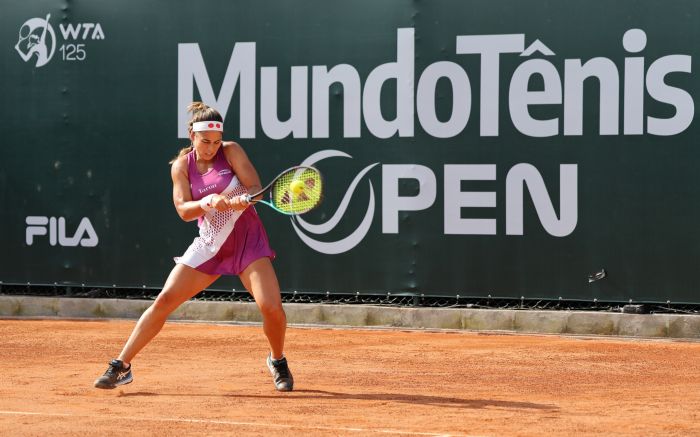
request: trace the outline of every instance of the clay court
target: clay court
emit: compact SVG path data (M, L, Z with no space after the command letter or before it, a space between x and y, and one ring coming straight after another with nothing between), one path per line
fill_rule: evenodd
M91 382L106 369L107 361L117 353L135 322L120 321L0 320L0 361L6 376L0 388L0 435L362 435L568 435L605 434L628 435L687 435L700 433L700 343L591 338L381 330L346 330L311 328L289 328L287 350L296 384L294 393L276 393L264 362L266 343L261 327L191 323L168 323L158 337L134 361L134 383L112 391L94 390Z

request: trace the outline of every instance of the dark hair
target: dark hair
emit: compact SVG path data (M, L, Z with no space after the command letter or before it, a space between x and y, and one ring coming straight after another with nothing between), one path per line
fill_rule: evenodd
M192 102L187 107L187 112L191 112L192 116L188 122L188 133L192 132L193 123L203 121L218 121L223 123L223 118L217 110L201 102ZM179 158L187 154L193 149L193 145L181 149L176 157L171 160L170 164L174 163Z

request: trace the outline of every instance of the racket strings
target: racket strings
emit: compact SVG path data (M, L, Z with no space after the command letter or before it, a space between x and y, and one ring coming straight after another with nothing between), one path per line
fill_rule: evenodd
M271 193L271 200L274 206L283 212L293 214L299 214L310 211L320 203L322 195L322 180L319 172L313 168L299 168L292 169L280 176L274 184ZM301 181L301 185L298 184L297 181Z

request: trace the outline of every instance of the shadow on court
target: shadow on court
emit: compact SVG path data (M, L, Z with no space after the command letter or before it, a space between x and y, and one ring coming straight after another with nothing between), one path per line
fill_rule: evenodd
M348 400L389 401L422 405L429 405L443 407L459 407L477 409L492 407L503 409L520 409L550 411L558 411L559 407L552 405L540 404L528 402L505 401L484 399L464 399L458 398L395 393L345 393L317 390L306 390L300 389L287 394L268 395L222 394L163 393L146 392L142 391L129 393L120 393L117 397L138 397L161 396L186 397L224 397L262 399L274 399L279 400L284 398L295 399L325 399Z

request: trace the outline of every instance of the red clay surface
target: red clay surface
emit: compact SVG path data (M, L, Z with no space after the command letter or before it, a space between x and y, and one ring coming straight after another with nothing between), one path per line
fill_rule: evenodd
M458 333L315 329L289 328L286 352L296 381L294 393L276 393L264 362L266 346L261 327L174 323L168 323L158 337L133 361L135 382L119 389L105 391L92 388L93 380L104 372L108 360L117 354L135 322L127 321L0 320L0 361L4 380L0 387L0 435L314 435L636 435L700 435L700 343Z

